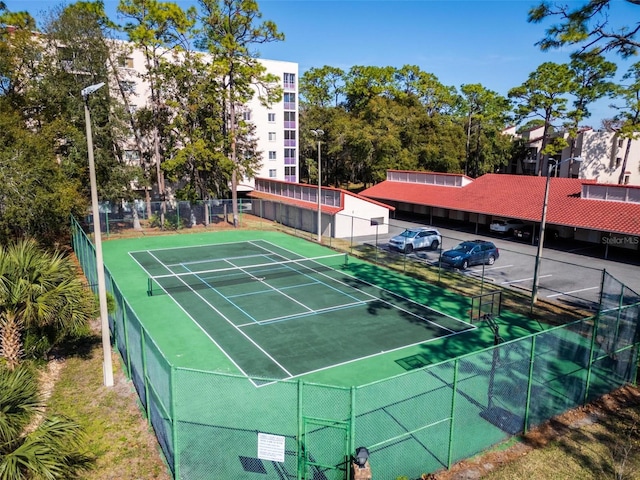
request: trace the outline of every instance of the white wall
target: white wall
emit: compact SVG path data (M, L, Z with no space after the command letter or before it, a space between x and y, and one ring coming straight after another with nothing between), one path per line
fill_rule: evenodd
M583 133L581 141L581 156L584 160L580 166L580 178L595 180L600 183L610 183L617 184L622 170L622 165L629 140L619 138L612 132L587 131ZM640 140L632 140L626 170L628 177L628 183L632 185L640 185Z
M344 207L342 211L335 215L335 225L334 236L337 238L349 238L353 236L363 236L388 233L389 213L389 209L383 206L363 200L357 197L345 194L344 197ZM377 225L371 221L375 219L379 221Z

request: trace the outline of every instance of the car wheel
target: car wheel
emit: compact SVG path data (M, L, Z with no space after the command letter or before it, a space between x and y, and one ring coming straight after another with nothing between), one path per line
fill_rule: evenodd
M436 240L434 240L431 244L431 249L433 250L437 250L439 245L439 242Z
M487 260L487 264L489 265L493 265L495 262L495 257L492 255L490 255Z
M468 260L464 260L461 265L461 270L466 270L468 267Z
M407 254L412 252L413 250L413 246L411 244L407 244L405 247L405 253L407 253Z

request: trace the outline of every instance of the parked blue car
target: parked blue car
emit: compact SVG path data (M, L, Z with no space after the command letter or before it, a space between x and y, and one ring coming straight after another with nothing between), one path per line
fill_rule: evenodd
M493 265L499 257L499 250L492 242L480 240L466 241L461 243L453 249L444 251L441 256L441 263L447 265L464 270L473 265L486 264Z

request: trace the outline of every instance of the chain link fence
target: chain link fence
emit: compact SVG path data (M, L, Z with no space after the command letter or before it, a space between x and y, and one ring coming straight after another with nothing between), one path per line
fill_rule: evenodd
M640 296L607 273L600 274L601 301L596 315L426 367L407 358L407 372L375 383L345 387L246 377L177 367L167 360L106 270L107 287L116 300L117 310L109 317L113 339L175 479L252 478L250 474L259 474L266 479L308 479L343 480L349 477L351 457L358 446L368 447L374 479L391 480L403 475L413 478L446 468L520 432L525 431L561 413L635 381L638 360ZM78 223L73 223L73 246L90 284L95 288L96 266L94 247ZM264 439L278 443L277 452L264 452ZM395 254L393 262L408 260ZM349 242L348 249L357 249L356 242ZM388 255L376 249L376 255Z

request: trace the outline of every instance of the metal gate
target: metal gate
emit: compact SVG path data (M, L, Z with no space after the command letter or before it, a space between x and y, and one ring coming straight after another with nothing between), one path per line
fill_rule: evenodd
M300 456L301 478L305 480L348 480L349 468L349 449L350 445L349 422L303 417L303 433L300 446Z

